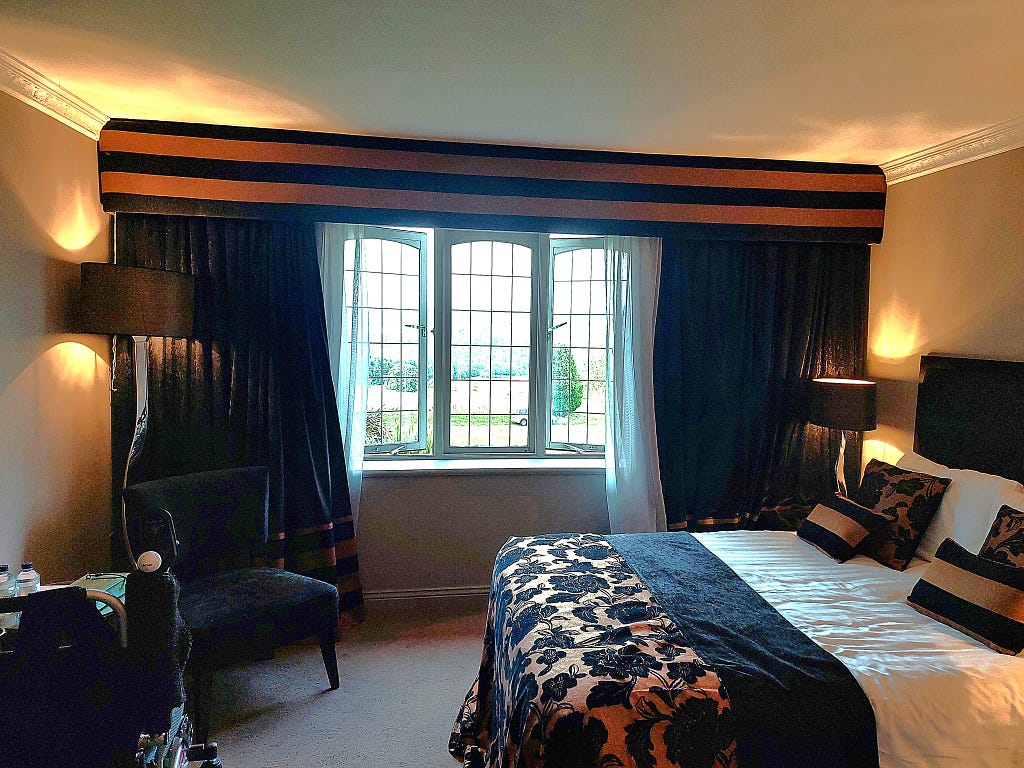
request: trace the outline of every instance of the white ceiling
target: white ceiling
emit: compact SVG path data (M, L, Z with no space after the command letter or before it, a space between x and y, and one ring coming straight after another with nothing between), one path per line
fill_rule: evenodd
M129 0L0 2L0 46L110 116L280 127L367 134L657 152L879 163L1024 114L1024 0L661 0L399 0L254 2Z

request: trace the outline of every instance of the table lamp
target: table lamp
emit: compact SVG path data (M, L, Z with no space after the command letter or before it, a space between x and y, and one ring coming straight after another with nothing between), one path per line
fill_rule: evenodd
M195 280L193 276L169 271L125 266L114 263L87 263L81 263L80 331L87 333L132 336L136 391L136 414L134 432L125 465L122 489L126 486L130 466L139 453L145 436L148 418L148 355L149 337L188 337L193 336ZM129 544L123 499L121 509L122 532L126 549L134 568L136 564Z
M842 495L848 496L845 478L845 466L846 430L861 432L873 430L877 427L876 405L877 399L877 383L868 380L835 378L816 378L811 381L810 411L809 422L816 425L841 431L840 451L836 466L837 488Z

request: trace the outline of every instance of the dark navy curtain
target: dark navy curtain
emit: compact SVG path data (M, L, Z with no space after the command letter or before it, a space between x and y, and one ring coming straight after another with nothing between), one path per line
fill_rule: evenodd
M131 482L211 469L263 465L270 468L270 562L338 585L343 613L356 618L363 604L339 420L329 364L314 224L118 213L116 229L118 262L123 264L187 272L196 276L196 339L152 339L150 353L150 422L142 453L132 467ZM117 466L126 454L134 416L133 385L126 377L131 368L125 339L118 353L118 389L112 401L115 483L121 478Z
M869 246L853 244L778 243L666 240L664 244L655 346L654 389L661 474L669 529L699 530L787 525L800 522L761 514L762 509L799 508L834 489L834 466L840 434L806 424L803 418L801 383L816 376L862 376L865 368ZM855 475L861 443L855 437L847 448L847 465Z

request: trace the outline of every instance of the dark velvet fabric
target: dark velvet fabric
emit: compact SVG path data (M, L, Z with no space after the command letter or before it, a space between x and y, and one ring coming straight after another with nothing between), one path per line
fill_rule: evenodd
M131 485L124 492L130 531L134 531L137 524L166 509L172 516L177 544L173 570L181 579L188 580L232 569L252 566L268 538L268 470L264 467L247 467L182 475ZM145 545L133 539L133 550L140 553ZM160 551L167 564L170 553ZM158 516L157 521L162 524L165 520Z
M866 330L869 247L858 245L799 243L750 243L666 240L664 244L654 358L655 406L662 482L669 528L695 530L757 526L761 508L791 497L816 498L834 491L834 464L838 453L839 433L808 425L802 411L805 394L800 383L816 376L863 376L866 359ZM857 466L861 441L851 432L847 449L847 468Z
M874 712L868 698L846 666L803 634L696 538L684 532L646 534L618 534L607 538L647 586L656 600L682 631L688 645L719 675L729 696L736 732L738 765L770 768L879 768Z
M133 466L128 483L199 471L244 466L267 466L270 473L269 501L270 563L338 585L344 611L359 616L362 600L341 433L328 358L326 330L313 224L119 213L116 224L117 260L123 264L188 272L196 276L196 339L151 339L149 429L141 454ZM127 338L119 346L116 392L112 404L114 478L117 486L132 431L133 396Z
M209 667L260 657L267 652L320 632L338 621L337 593L334 587L321 581L274 568L246 568L182 582L179 608L192 634L197 664Z
M128 617L128 642L134 665L146 684L147 694L138 701L136 711L145 733L165 733L171 729L172 711L184 703L185 695L183 672L191 647L191 635L178 609L180 589L177 579L170 572L152 572L135 571L127 574L125 590L125 604Z

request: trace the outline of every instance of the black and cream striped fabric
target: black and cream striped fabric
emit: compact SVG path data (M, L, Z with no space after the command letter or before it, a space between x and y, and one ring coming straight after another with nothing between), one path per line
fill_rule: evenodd
M865 538L885 522L885 518L876 514L871 510L837 494L833 499L817 505L801 525L797 533L802 538L829 556L841 563L853 557L858 547Z
M100 199L106 211L269 219L290 219L473 229L604 234L734 240L878 243L882 235L886 194L885 176L878 166L840 163L665 155L418 140L140 120L111 119L99 136Z
M974 638L1000 653L1017 654L1024 650L1024 569L1003 564L971 553L948 537L939 548L933 561L906 601L918 611Z

